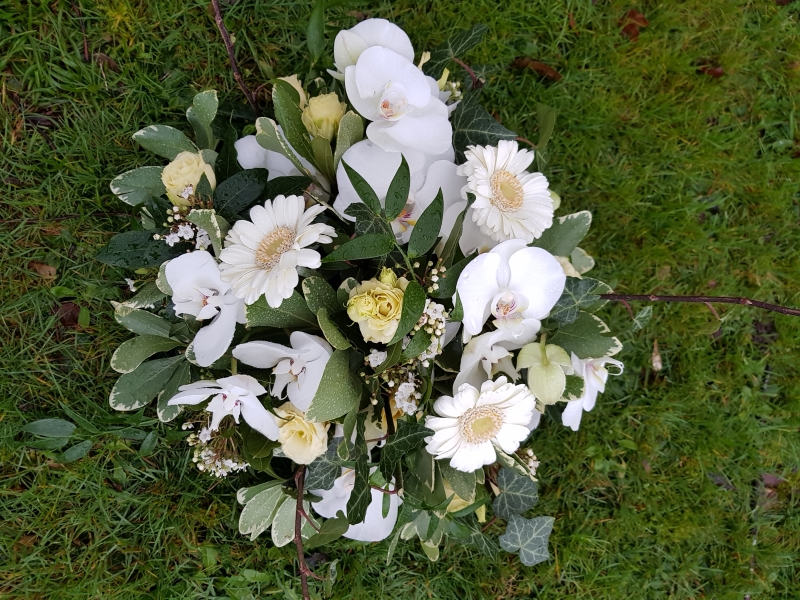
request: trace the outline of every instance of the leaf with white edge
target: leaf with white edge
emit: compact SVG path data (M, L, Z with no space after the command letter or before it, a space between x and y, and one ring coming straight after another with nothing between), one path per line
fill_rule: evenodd
M569 353L573 353L581 359L596 358L615 355L622 349L622 345L617 338L607 335L610 330L604 322L594 315L582 311L577 319L572 323L562 326L551 340L553 344L560 346Z
M152 281L145 284L138 290L134 296L121 304L130 308L138 308L151 307L159 304L167 295L160 290L155 282Z
M285 481L281 480L273 480L248 488L240 488L237 492L237 502L242 505L246 505L259 494L264 491L280 486Z
M586 309L599 299L599 295L592 293L597 286L597 281L590 279L580 279L572 277L567 277L565 283L564 289L561 296L554 306L550 313L550 318L564 325L574 322L578 317L581 309Z
M304 297L309 309L316 314L322 309L327 309L329 314L341 311L342 307L337 298L336 292L330 284L323 278L315 276L305 278L302 282L302 288Z
M335 180L334 160L331 148L331 142L326 138L319 136L312 138L311 147L314 158L314 163L322 174L330 180Z
M459 164L465 161L464 150L470 145L496 145L499 140L512 140L516 139L516 133L502 126L479 102L475 93L466 93L452 114L453 140L456 150L456 163Z
M653 306L646 306L646 307L637 312L634 318L634 320L630 328L629 327L629 332L635 332L644 329L651 319L653 314Z
M334 168L338 168L342 156L351 146L363 139L364 133L364 126L362 118L353 111L349 111L341 118L336 138L336 146L334 154Z
M164 125L151 125L133 134L132 139L140 144L143 148L161 156L171 161L175 159L180 152L188 152L197 153L198 149L186 136L184 133L172 127Z
M59 458L59 462L63 464L76 461L84 457L91 449L93 445L93 440L84 440L72 446L62 453L62 454Z
M211 126L212 121L216 115L218 106L218 99L216 90L209 90L194 95L192 106L187 109L186 115L195 132L196 139L198 147L205 149L214 149L216 143Z
M272 98L276 119L281 126L286 138L291 145L302 157L311 162L315 161L307 129L302 121L302 112L299 106L299 94L288 82L280 80L273 80Z
M606 305L609 301L599 296L599 295L613 293L613 289L605 283L599 280L586 277L584 277L583 280L590 280L595 282L595 289L591 292L599 297L595 301L585 306L584 310L588 312L595 313Z
M410 185L410 170L405 157L401 153L401 163L396 172L391 182L385 197L385 207L386 219L393 221L403 210L408 202Z
M569 257L573 251L588 232L592 221L592 213L588 211L582 211L560 217L554 221L552 226L543 232L542 236L532 242L530 246L542 248L555 256Z
M380 462L380 472L387 481L391 480L397 465L403 456L412 454L423 446L425 437L431 436L436 432L425 427L421 422L411 421L399 421L398 430L394 435L389 437L381 453Z
M499 472L497 478L497 484L501 492L494 500L492 506L494 514L500 518L507 520L513 515L521 515L535 505L538 500L538 485L528 477L519 475L513 470L503 467Z
M319 532L309 538L309 539L304 545L304 549L306 550L325 545L339 538L346 533L349 527L349 523L347 518L342 511L338 511L336 517L325 520L321 526Z
M395 247L395 239L393 235L387 234L367 234L355 238L340 246L322 259L322 263L345 261L349 261L372 258L382 257L388 255Z
M342 468L335 462L337 459L337 448L342 438L333 438L329 444L326 453L316 459L308 466L308 470L305 481L305 488L309 490L330 490L333 486L336 479L342 474Z
M296 502L293 498L290 498L279 506L275 514L272 524L272 529L271 533L273 542L277 547L281 547L291 543L294 539L295 532ZM301 528L301 538L305 540L313 536L317 532L309 521L303 517ZM309 502L303 501L303 509L317 527L319 526L318 522L312 515Z
M194 209L186 216L186 220L196 225L205 231L208 235L214 250L214 254L219 257L222 250L224 240L230 228L230 224L213 209Z
M440 189L433 201L420 216L413 229L408 244L408 257L413 258L424 256L435 244L441 228L444 211L443 195Z
M396 332L389 344L393 344L401 340L410 332L420 319L424 310L426 301L426 295L422 286L415 281L410 281L404 292L400 321Z
M519 456L514 453L510 455L505 453L499 446L495 445L495 449L497 461L500 465L513 471L518 475L530 478L532 481L536 481L529 469L521 460Z
M284 299L278 308L273 308L268 305L266 298L262 296L253 304L246 306L247 327L271 327L275 328L318 327L316 316L309 309L304 298L294 291L289 298Z
M277 124L272 119L261 117L256 120L256 141L264 148L278 153L289 159L292 163L300 172L308 177L313 179L311 172L303 165L298 156L287 141L277 128Z
M169 422L176 418L183 410L182 405L168 405L169 400L177 394L181 386L191 383L191 366L188 360L180 363L167 383L159 394L157 404L157 416L161 422Z
M163 167L153 166L147 166L125 172L113 179L110 184L111 191L122 201L132 206L136 206L154 197L158 197L166 193L166 189L161 179Z
M132 308L126 304L111 302L115 310L114 316L117 322L125 327L132 332L139 335L151 335L160 336L166 339L170 337L171 326L170 322L150 312L136 308Z
M227 219L233 219L258 201L268 184L268 169L255 168L240 171L219 184L214 192L214 206L217 212Z
M577 400L583 397L585 389L585 382L583 378L576 375L567 375L565 388L562 394L561 401L570 401Z
M588 272L595 266L595 260L584 250L577 246L570 254L570 261L577 272L582 275Z
M346 307L349 300L349 295L351 290L355 289L359 284L357 280L351 277L344 280L337 290L337 298L342 308Z
M337 325L331 320L328 309L322 307L317 314L319 326L326 340L337 350L345 350L351 347L351 344L341 331Z
M407 347L403 350L401 358L404 361L410 360L417 357L428 349L431 343L431 335L422 329L420 329L415 333Z
M361 398L361 384L350 371L349 364L349 350L335 350L326 364L319 386L306 414L308 420L318 422L330 421L346 414L358 406Z
M371 490L369 480L369 454L365 439L365 423L368 413L361 413L357 415L356 439L354 452L356 456L354 486L346 506L348 522L353 525L364 521L371 499Z
M480 43L488 28L486 24L478 24L470 29L462 30L457 32L449 38L446 42L432 50L430 54L430 58L423 66L423 72L437 80L442 76L444 70L451 62L455 58L463 59L466 52Z
M162 240L153 240L153 230L141 230L139 231L129 231L117 234L95 254L95 259L107 265L134 269L139 268L150 268L160 266L163 262L184 254L187 248L186 244L177 244L171 247Z
M110 365L114 370L120 373L131 373L147 359L155 354L168 351L182 344L178 341L155 335L140 335L124 342L116 349L111 358Z
M181 362L185 361L185 356L179 354L178 356L144 362L135 371L120 376L109 395L109 403L112 408L121 411L129 411L136 410L147 404L157 396L164 388Z
M477 479L474 472L465 472L452 468L447 460L443 460L438 463L444 478L450 485L457 495L463 500L470 503L475 500Z
M274 486L257 494L249 500L243 509L239 521L239 532L244 535L250 535L251 542L272 525L277 509L288 500L291 504L291 498L284 493L280 486Z
M554 517L538 517L531 519L526 519L518 515L512 515L507 525L506 532L499 537L500 546L508 552L514 553L518 551L522 563L526 566L533 566L544 561L549 558L548 544L549 536L552 530L554 522Z
M173 291L168 281L167 281L165 269L166 265L169 261L164 261L159 267L158 274L156 280L156 285L160 291L169 296L173 295Z
M371 211L377 215L381 215L381 206L380 201L376 193L363 176L349 166L346 162L342 162L345 171L354 189L361 200Z
M370 210L366 205L360 202L355 202L345 209L344 214L356 218L355 229L356 236L361 236L369 234L376 234L393 235L391 227L386 219Z
M66 438L72 435L76 427L73 423L62 419L42 419L27 424L21 428L21 431L31 433L39 436L57 438Z

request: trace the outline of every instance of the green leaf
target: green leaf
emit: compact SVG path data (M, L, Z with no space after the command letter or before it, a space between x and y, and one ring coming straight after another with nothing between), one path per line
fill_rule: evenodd
M456 293L454 307L450 314L450 321L455 322L462 321L464 317L463 306L459 296Z
M268 185L268 169L255 168L240 171L222 182L216 189L214 193L214 206L217 212L227 219L233 220L241 213L256 203Z
M314 548L325 545L341 537L349 529L349 523L347 518L342 511L338 511L336 518L327 519L322 525L319 532L312 536L304 545L304 550L308 550Z
M59 458L59 462L64 463L68 463L76 461L84 457L91 449L93 445L93 440L84 440L72 446L64 452Z
M21 428L21 431L26 432L45 437L59 438L71 436L76 427L73 423L62 419L51 418L38 420L27 424Z
M277 328L317 327L317 320L314 313L310 311L304 299L294 290L291 296L283 300L279 308L273 308L268 305L265 296L260 297L254 304L246 306L247 327L259 327L263 326Z
M566 384L561 400L564 401L568 401L577 400L583 397L585 386L585 382L582 377L575 375L566 375Z
M219 186L225 181L242 170L237 159L238 154L235 147L238 136L236 128L229 123L227 123L222 134L222 145L216 162L214 168Z
M292 542L295 534L296 502L293 498L289 498L279 506L275 513L272 523L272 529L271 534L273 543L277 547L282 547ZM316 533L307 520L302 517L301 538L305 539ZM308 502L303 502L302 506L305 512L313 519L311 515L310 506Z
M585 312L580 312L578 318L572 323L562 326L552 339L551 343L560 346L568 353L573 353L582 359L612 356L621 350L622 345L617 338L607 335L609 330L606 324L596 316Z
M306 414L306 418L311 421L321 422L328 421L338 418L358 407L361 397L361 384L352 374L349 367L349 350L335 350L326 365L317 391Z
M213 89L196 94L193 100L193 105L187 109L186 116L195 131L195 136L198 147L202 149L209 149L213 150L216 145L216 141L211 127L211 123L216 115L218 104L217 92Z
M438 284L439 288L430 294L433 298L442 299L448 299L453 297L456 292L456 287L460 274L467 265L479 255L474 253L448 268L444 273L440 271Z
M354 486L347 504L347 519L350 524L357 524L364 521L371 499L371 490L369 482L369 454L364 435L365 429L365 421L368 416L368 413L360 413L357 418L355 450L356 457Z
M186 216L186 220L196 225L206 231L209 237L216 256L219 257L222 250L224 240L230 228L230 224L213 209L194 209Z
M426 209L422 214L413 229L410 238L408 245L408 254L409 258L413 258L424 256L434 245L439 236L444 212L444 206L441 188L432 203Z
M63 411L81 428L87 432L93 434L99 433L100 431L93 423L82 416L61 401L60 405Z
M335 180L334 160L331 148L331 141L326 138L319 136L315 136L311 142L311 147L314 159L314 163L322 174L331 181Z
M462 232L463 228L463 223L466 213L475 201L475 197L472 193L467 193L467 205L463 211L456 217L452 230L448 236L441 253L439 257L443 265L448 269L450 268L457 249Z
M266 191L262 194L261 198L268 199L273 199L280 195L289 196L294 195L303 197L306 189L313 183L311 177L302 176L291 176L277 177L271 180L267 184Z
M465 472L455 469L450 466L449 461L443 460L438 463L444 478L450 485L457 495L466 502L474 502L476 495L476 487L477 479L474 472Z
M422 423L414 421L400 421L398 425L398 431L393 435L389 437L381 453L380 464L380 471L386 481L391 481L398 463L403 456L412 454L421 448L424 444L424 438L433 435L434 431L425 427Z
M194 197L204 202L212 200L214 191L207 176L203 173L199 180L194 193Z
M164 319L150 312L132 307L126 304L122 304L111 302L115 310L114 316L117 322L125 327L132 332L139 335L154 335L168 338L170 335L171 324Z
M135 371L120 376L110 394L109 401L111 407L120 411L129 411L136 410L144 406L157 396L164 388L181 362L185 360L185 355L178 356L144 362Z
M453 35L444 43L431 51L430 59L423 66L423 72L437 80L442 76L444 70L454 58L462 58L466 52L480 43L484 35L488 29L488 25L479 24L469 29L459 31Z
M522 462L522 460L516 453L506 454L499 446L495 445L495 449L497 461L501 466L511 470L519 476L528 477L533 481L534 478L526 464Z
M464 150L470 145L496 145L500 139L512 140L516 138L516 133L504 127L489 113L479 103L475 93L466 93L452 114L453 138L454 146L457 150L456 155L456 163L459 164L465 161Z
M78 320L78 324L81 328L85 328L89 327L90 323L90 318L91 316L89 310L85 306L81 306L79 310Z
M374 373L377 375L397 364L401 359L403 354L402 341L398 341L387 348L387 357L383 362L374 369Z
M256 141L264 148L276 152L288 158L299 171L306 176L313 179L312 174L302 163L292 147L278 130L277 125L272 119L261 117L256 120ZM297 93L292 87L292 92Z
M337 290L337 300L339 301L341 308L346 308L349 298L350 291L359 285L359 283L356 279L349 277L343 281Z
M408 202L410 185L410 172L408 164L404 156L401 153L401 163L396 172L389 186L385 199L385 207L386 217L388 221L392 221L399 216Z
M549 558L548 545L549 536L552 530L554 521L554 517L539 517L532 519L526 519L518 515L512 515L507 525L506 532L498 538L502 548L507 551L513 553L518 551L522 563L526 566L533 566L544 561Z
M575 270L582 275L594 268L595 264L595 260L584 250L577 246L570 254L570 260Z
M111 191L122 201L132 206L136 206L152 198L162 196L167 192L161 178L163 167L153 166L147 166L125 172L113 179L110 184Z
M324 16L326 0L316 0L313 7L309 20L306 32L306 40L312 60L312 64L317 62L322 55L325 49L326 41L324 34Z
M308 467L308 471L305 481L305 487L309 490L330 490L333 486L335 481L342 473L342 468L335 462L337 459L337 448L339 444L339 438L333 438L329 444L326 453L313 461Z
M587 233L591 224L592 216L591 211L581 211L576 213L559 217L550 228L544 231L541 237L533 241L530 246L543 248L555 256L569 257L571 253Z
M191 379L191 366L188 360L180 363L164 388L158 395L157 408L157 416L161 422L170 422L184 409L179 405L168 406L168 401L177 394L181 386L190 383Z
M239 518L239 532L244 535L250 535L251 542L272 525L275 514L281 505L287 500L291 500L282 490L280 486L275 486L260 492L247 502Z
M38 438L32 441L25 443L25 447L42 450L59 450L71 441L69 437L57 437L55 438Z
M302 290L308 307L313 313L318 314L321 309L326 309L330 315L343 309L337 298L336 292L333 288L325 279L315 276L304 278L302 285Z
M539 134L538 141L536 146L535 155L537 162L537 167L540 172L544 169L544 151L549 140L554 130L557 113L554 109L541 103L537 103L536 106Z
M628 331L631 332L635 332L644 329L651 319L652 318L653 310L652 306L646 306L646 307L637 312L635 316L632 324Z
M299 96L296 90L288 82L280 80L273 80L273 86L272 97L276 119L281 126L288 141L298 154L310 162L314 162L314 156L308 133L302 121L302 112L299 106Z
M413 328L419 320L424 310L426 302L426 295L424 289L415 281L410 281L404 292L402 310L399 324L396 332L389 345L393 344L403 339Z
M362 118L353 111L348 111L341 119L339 125L336 138L336 146L334 154L334 169L338 168L342 156L351 146L363 139L364 133L364 127Z
M503 468L498 472L497 483L501 493L494 499L492 507L494 514L500 518L507 520L513 515L521 515L535 505L538 500L538 485L528 477L521 476L509 468Z
M369 234L374 234L393 235L391 227L386 219L370 210L366 205L360 202L355 202L345 209L344 213L356 219L355 232L357 236L361 236Z
M338 327L330 318L328 309L322 307L317 314L319 326L322 331L325 338L336 350L345 350L351 347L351 344Z
M422 329L419 329L413 336L410 343L408 345L403 351L401 357L402 361L404 362L415 358L427 350L431 343L431 335Z
M121 304L130 308L141 308L147 306L151 306L159 304L166 296L158 287L156 283L152 281L143 285L136 293L133 297Z
M133 134L132 139L140 144L143 148L161 156L171 161L175 159L180 152L187 152L198 153L198 148L188 139L184 133L172 127L164 125L151 125Z
M240 488L237 492L237 501L239 504L246 505L259 494L264 491L281 485L286 480L273 480L248 488Z
M130 373L140 366L139 365L154 354L168 351L182 344L178 341L155 335L140 335L124 342L116 349L111 358L110 365L114 370L120 373Z
M381 203L376 193L365 179L345 162L343 160L341 163L344 168L347 175L357 194L362 201L371 211L377 215L381 215Z
M567 277L562 295L554 306L549 317L563 325L574 322L578 317L581 309L586 309L599 299L597 295L592 293L597 286L597 281L590 279L579 279L572 277Z
M455 519L448 522L448 526L452 523L457 523L463 526L466 531L467 535L456 537L462 543L473 547L486 556L493 558L497 556L499 549L498 543L484 534L474 518L468 519Z
M140 447L139 452L139 456L148 456L152 454L154 449L158 442L158 435L156 431L150 431L143 441Z
M387 234L367 234L356 238L342 245L326 256L322 259L322 263L357 260L387 256L395 247L395 239L393 235Z
M172 247L168 246L163 239L159 240L153 239L153 230L129 231L115 235L96 255L95 259L110 266L130 268L131 269L157 267L166 261L181 255L185 253L186 246L177 244Z

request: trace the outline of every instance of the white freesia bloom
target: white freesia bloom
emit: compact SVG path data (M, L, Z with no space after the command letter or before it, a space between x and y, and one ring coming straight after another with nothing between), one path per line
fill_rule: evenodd
M558 261L544 249L528 247L524 240L510 240L500 244L488 252L477 257L464 268L457 283L457 291L464 310L464 327L465 337L479 334L490 315L494 317L493 323L497 328L507 331L511 339L521 346L532 341L540 326L562 294L566 277Z
M269 305L274 308L279 307L284 299L290 297L299 280L297 267L318 268L321 264L320 253L307 247L316 243L330 243L335 232L331 226L312 221L326 209L318 204L306 210L303 197L278 195L273 201L266 201L264 206L255 206L249 211L252 222L245 220L237 221L228 233L224 249L220 255L222 278L231 284L236 295L250 305L264 294Z
M268 341L254 341L241 344L234 348L232 353L235 358L248 365L263 369L272 369L276 379L270 394L280 398L287 395L292 404L305 413L310 406L312 400L317 391L326 365L333 351L330 345L320 337L297 331L290 335L290 347Z
M274 410L279 419L279 433L278 440L284 455L299 464L310 464L317 458L325 454L327 447L327 433L330 426L329 423L320 423L308 421L304 412L299 410L289 401Z
M542 232L551 226L553 221L553 202L549 192L547 179L540 173L530 173L526 171L534 159L534 151L520 150L516 141L500 140L497 146L470 146L465 155L467 162L459 166L459 174L468 176L468 182L463 191L465 199L468 192L475 195L471 218L484 234L497 241L521 239L528 243L541 236Z
M392 221L392 228L395 234L402 243L408 242L414 226L423 212L434 200L440 189L442 190L445 210L455 203L462 203L460 191L467 179L456 174L457 166L451 160L438 160L431 162L425 156L415 152L404 152L411 176L407 204L399 216ZM369 140L363 140L350 147L343 155L342 161L362 176L373 189L384 208L386 194L397 170L401 163L401 152L386 152ZM341 162L336 173L339 192L333 206L345 219L354 220L343 212L352 204L361 202ZM450 231L444 222L439 235L445 235Z
M519 378L519 374L515 368L512 360L513 356L509 349L519 347L506 339L507 332L503 330L496 330L472 338L464 348L460 364L460 370L454 382L453 389L458 390L465 382L479 389L483 383L498 373L505 372L514 382Z
M341 30L337 35L334 42L334 61L337 71L328 71L331 75L343 81L345 69L349 66L355 65L362 53L368 48L378 46L390 49L412 63L414 59L414 50L408 35L398 26L384 19L366 19L348 30Z
M581 399L568 402L562 414L562 424L569 427L574 431L578 431L583 411L589 412L594 408L598 393L603 393L609 374L606 365L611 364L619 369L618 375L622 373L624 366L621 361L608 357L581 360L573 352L572 357L572 364L575 374L581 376L584 380L584 393Z
M435 80L427 76L407 58L388 48L373 46L363 51L355 64L345 68L345 86L350 102L362 116L372 122L367 128L366 132L369 139L387 151L399 151L410 149L434 155L447 151L452 142L452 128L447 107L438 97L439 90Z
M385 539L391 534L397 519L400 500L397 494L389 494L389 510L387 516L383 517L382 510L384 493L378 490L371 489L371 502L367 510L365 519L362 523L351 525L343 536L350 539L366 542L376 542ZM344 468L340 477L335 480L333 487L329 490L310 490L311 493L322 498L321 502L311 503L314 510L321 516L325 518L334 518L339 510L347 515L347 503L353 490L355 481L355 470ZM393 491L394 485L390 484L389 488ZM375 471L377 467L372 467L371 473Z
M189 314L207 324L198 331L192 343L192 348L198 365L204 367L209 366L224 355L232 340L237 322L246 323L243 302L235 296L230 285L222 280L217 263L207 251L195 251L180 256L168 262L165 268L166 279L173 292L172 298L176 315Z
M213 381L203 380L179 387L179 392L168 401L168 405L196 405L213 396L206 410L212 414L211 431L217 430L222 419L230 414L238 425L240 414L251 427L273 441L278 439L279 430L274 417L261 403L256 397L267 393L266 389L261 386L255 378L245 375L235 375Z
M531 419L535 403L533 395L525 385L513 385L503 376L494 381L485 381L479 389L464 383L453 397L443 396L434 403L434 411L441 417L427 415L425 425L436 433L426 438L426 450L437 459L450 459L450 465L459 471L470 472L496 461L495 444L507 454L512 454L529 434L527 426Z

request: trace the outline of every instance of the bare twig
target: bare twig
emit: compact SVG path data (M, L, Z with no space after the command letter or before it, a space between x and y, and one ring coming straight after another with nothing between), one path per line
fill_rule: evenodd
M398 494L399 490L397 489L393 490L389 490L376 485L370 485L371 488L381 492L384 494L389 495L394 495Z
M216 24L220 32L227 50L234 77L254 112L257 118L262 115L257 105L255 97L244 81L239 68L235 55L234 49L228 32L223 21L219 0L212 0L212 4L214 12Z
M497 517L493 517L482 527L481 531L484 532L497 520Z
M384 400L384 411L387 422L387 437L395 434L395 425L391 410L390 404L390 400Z
M453 60L468 72L472 80L472 89L475 90L479 89L483 87L483 82L479 80L473 70L465 63L456 57L453 57Z
M656 295L634 294L619 294L611 293L598 295L603 299L623 302L634 301L657 302L700 303L708 304L713 303L730 304L746 306L752 306L775 312L792 316L800 316L800 309L792 308L763 302L742 297L689 296L672 296Z

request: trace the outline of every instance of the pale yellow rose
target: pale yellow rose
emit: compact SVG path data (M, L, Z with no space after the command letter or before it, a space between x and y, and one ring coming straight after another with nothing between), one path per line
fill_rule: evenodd
M311 98L302 113L302 120L308 132L315 137L319 136L332 141L338 129L339 123L346 111L347 107L345 103L339 101L338 95L334 92Z
M325 453L327 448L327 432L329 427L329 423L315 423L306 420L305 414L288 401L273 412L281 418L278 422L279 426L279 441L284 455L299 464L310 464L317 458Z
M443 480L446 497L453 496L446 509L447 512L454 513L459 511L473 504L474 502L470 502L458 496L448 482ZM485 505L483 505L475 511L478 521L481 523L485 522Z
M188 196L194 194L201 177L205 174L213 191L216 186L216 178L212 167L205 163L200 153L180 152L174 160L163 169L161 179L167 191L168 198L175 206L189 206Z
M404 291L409 281L405 278L397 278L390 269L384 269L381 274L382 281L374 279L363 282L350 291L350 298L347 308L348 316L359 325L361 333L365 341L388 344L396 333L402 310Z
M298 93L300 98L299 106L302 110L304 108L307 102L307 97L305 92L299 80L298 75L295 74L290 76L277 78L290 84Z

